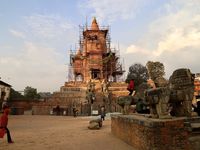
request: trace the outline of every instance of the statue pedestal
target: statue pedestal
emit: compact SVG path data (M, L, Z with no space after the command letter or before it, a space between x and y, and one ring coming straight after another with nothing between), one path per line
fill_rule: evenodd
M110 118L112 119L111 126L111 130L114 135L127 143L131 145L135 148L141 150L147 150L151 149L156 150L172 150L183 149L187 150L200 149L200 138L194 138L197 140L191 142L192 137L200 137L200 117L187 118L187 117L178 117L170 119L156 119L148 118L143 115L134 114L132 115L114 115ZM192 124L197 124L198 127L195 130L192 126Z

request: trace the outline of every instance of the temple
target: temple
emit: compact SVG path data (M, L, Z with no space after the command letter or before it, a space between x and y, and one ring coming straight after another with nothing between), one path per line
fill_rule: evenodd
M79 49L74 53L73 54L71 50L70 59L70 66L73 70L74 71L68 73L73 74L74 78L70 78L72 75L69 75L69 81L70 80L75 80L87 81L91 79L103 80L107 81L110 80L117 81L117 77L118 79L123 73L122 64L119 63L119 56L117 56L116 49L111 50L110 45L110 39L108 27L99 27L98 23L97 22L95 17L92 22L91 27L82 27L82 32L80 36L80 42Z
M80 26L79 46L74 50L70 49L70 61L68 69L68 81L64 83L64 85L60 87L60 92L54 92L50 100L49 100L40 106L33 107L33 114L47 114L54 109L58 104L66 115L72 115L72 108L75 107L78 109L79 115L89 115L98 114L101 107L105 107L107 112L112 112L121 111L120 106L116 102L117 97L120 96L128 95L128 91L126 90L127 84L123 80L123 74L125 70L123 66L120 62L120 57L118 53L119 49L111 48L110 43L109 27L102 27L98 25L96 18L93 18L91 26ZM44 104L47 107L44 110Z

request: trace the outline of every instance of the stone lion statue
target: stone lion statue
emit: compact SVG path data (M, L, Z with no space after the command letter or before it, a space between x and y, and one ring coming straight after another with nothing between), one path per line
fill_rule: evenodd
M178 117L183 116L191 116L191 112L192 102L194 90L194 74L191 73L189 69L182 68L174 71L169 80L169 83L164 87L160 87L146 90L145 99L149 102L150 110L150 114L151 114L153 118L171 118L171 115L174 116ZM171 106L171 112L169 115L169 106Z

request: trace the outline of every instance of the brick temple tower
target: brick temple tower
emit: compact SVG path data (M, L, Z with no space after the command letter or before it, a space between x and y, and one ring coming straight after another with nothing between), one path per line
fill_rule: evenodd
M121 76L123 73L122 65L118 62L119 58L116 54L116 50L114 49L111 50L110 45L110 39L108 27L99 27L98 22L97 24L96 18L94 18L90 27L80 27L80 29L82 29L80 33L80 42L79 48L76 52L72 54L71 52L70 57L70 67L73 71L69 73L73 73L74 77L74 79L70 79L70 80L74 80L76 81L78 79L84 82L89 80L92 79L102 80L103 79L107 81L110 77L114 81L116 81L118 76Z
M69 115L73 115L72 108L76 107L78 109L79 115L94 115L98 114L101 107L104 106L107 112L114 112L121 111L121 107L116 103L117 96L123 96L128 95L127 87L126 83L122 81L123 79L121 78L124 72L124 68L119 61L120 57L117 49L110 47L109 27L100 27L97 22L95 17L90 26L80 26L79 47L74 49L75 51L70 50L70 60L68 76L68 81L64 83L64 85L60 87L60 91L54 92L50 100L33 108L33 114L44 114L48 114L50 110L55 110L56 106L59 105L62 111L61 114Z

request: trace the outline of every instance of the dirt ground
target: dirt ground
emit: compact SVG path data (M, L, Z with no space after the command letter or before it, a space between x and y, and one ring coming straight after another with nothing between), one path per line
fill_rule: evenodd
M43 116L22 115L18 116L9 116L9 123L8 127L10 130L14 143L12 144L7 144L6 134L3 139L0 139L0 150L133 150L133 148L119 139L112 135L110 126L111 124L111 119L106 119L103 123L103 127L99 130L90 130L87 128L89 121L92 117L79 117L75 118L67 116Z

